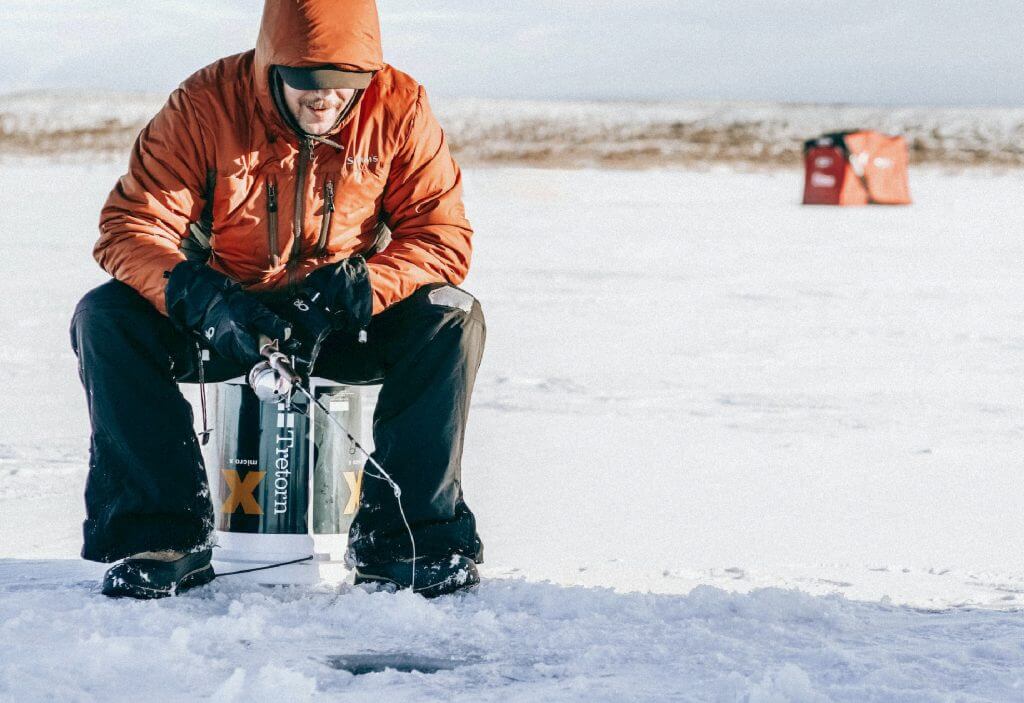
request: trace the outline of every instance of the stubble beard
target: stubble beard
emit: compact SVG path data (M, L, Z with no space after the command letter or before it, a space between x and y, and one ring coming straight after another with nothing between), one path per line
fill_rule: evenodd
M338 105L325 101L300 102L300 124L304 130L312 134L321 134L331 129L336 122L342 108Z

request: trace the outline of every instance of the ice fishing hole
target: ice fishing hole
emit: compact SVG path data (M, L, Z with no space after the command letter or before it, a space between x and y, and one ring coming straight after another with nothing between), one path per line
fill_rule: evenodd
M408 673L415 672L431 674L444 670L451 670L461 666L475 663L474 660L442 658L403 653L375 653L373 654L335 655L327 657L326 662L331 668L348 671L354 675L383 672L387 669Z

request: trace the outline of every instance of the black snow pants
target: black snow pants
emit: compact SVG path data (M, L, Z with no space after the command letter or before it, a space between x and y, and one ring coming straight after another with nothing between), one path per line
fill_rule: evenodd
M187 552L208 543L213 527L213 513L204 465L193 426L193 412L176 383L199 381L199 354L194 337L181 331L129 286L112 280L89 292L77 306L71 324L71 340L86 393L92 428L82 557L96 561L114 561L138 552L168 549ZM420 554L442 556L458 553L479 560L483 557L474 517L464 501L461 486L461 457L470 396L485 342L485 325L479 302L460 289L440 284L421 287L416 293L372 318L365 344L335 333L326 339L314 372L318 376L351 384L382 384L373 422L374 456L401 487L403 505ZM390 487L381 480L363 480L359 507L349 534L349 559L362 566L410 557L410 542ZM204 381L214 382L236 377L248 371L210 351L210 359L202 364Z

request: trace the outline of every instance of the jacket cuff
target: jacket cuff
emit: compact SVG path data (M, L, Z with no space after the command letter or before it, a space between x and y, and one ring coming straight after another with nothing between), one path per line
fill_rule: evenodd
M364 330L369 325L373 312L373 299L367 264L363 257L357 255L341 262L341 266L347 279L347 283L344 287L345 300L340 303L347 312L355 331Z
M167 283L165 289L165 298L168 316L176 325L186 330L196 330L201 328L207 311L215 300L236 285L231 279L201 263L193 261L183 261L175 266L167 275Z
M366 260L361 256L357 255L313 271L307 276L304 288L313 299L335 318L338 328L356 332L367 328L373 313L373 299Z

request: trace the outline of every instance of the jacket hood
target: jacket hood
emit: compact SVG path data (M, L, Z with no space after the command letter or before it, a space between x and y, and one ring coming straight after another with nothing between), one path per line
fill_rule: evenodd
M381 45L378 14L375 0L266 0L254 56L254 81L260 105L269 116L276 112L270 93L269 70L273 65L299 67L313 67L330 65L343 70L360 72L377 71L384 67Z

